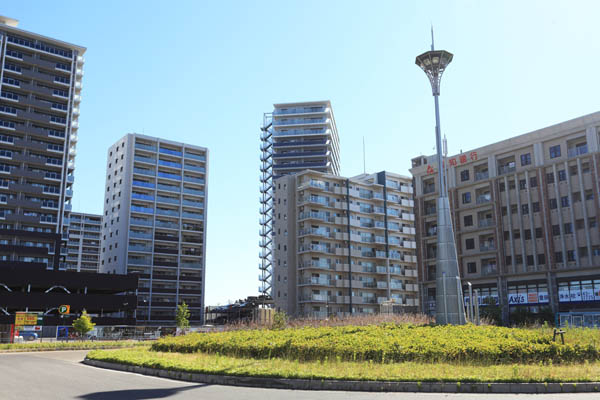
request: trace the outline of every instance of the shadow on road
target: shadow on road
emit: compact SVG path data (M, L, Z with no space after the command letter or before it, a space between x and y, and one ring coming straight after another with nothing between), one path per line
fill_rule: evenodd
M156 399L166 398L183 391L209 386L205 384L200 384L198 385L177 387L175 388L140 389L119 390L96 392L83 395L78 397L79 399L88 400L102 400L106 399L117 400L133 400Z

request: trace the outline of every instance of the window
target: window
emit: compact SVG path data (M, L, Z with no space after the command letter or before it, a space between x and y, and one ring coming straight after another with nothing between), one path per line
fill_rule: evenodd
M500 192L504 192L505 190L505 184L504 182L500 182L499 185L499 190Z
M552 232L553 236L557 236L560 235L560 226L558 225L552 225Z
M462 194L462 203L465 204L471 203L471 193L469 192L467 192Z
M540 207L539 202L536 202L532 203L532 208L534 213L536 213L540 211Z
M530 178L530 187L537 187L537 178L538 177L534 176Z
M461 182L468 181L470 179L469 174L469 170L464 170L460 172L461 180Z
M520 239L521 235L520 237L520 231L519 229L515 229L514 231L513 229L513 238L516 239Z
M504 240L509 240L510 236L510 235L509 231L504 231L503 236L504 236Z
M570 262L574 262L575 260L575 251L573 250L568 250L567 253L567 261Z
M473 224L473 216L471 215L466 215L468 216L464 216L464 226L472 226Z
M596 228L597 226L596 218L594 217L590 218L589 217L588 222L589 228Z
M474 249L475 245L474 244L474 239L472 238L468 238L470 239L466 239L465 242L466 249L471 250L469 249Z
M501 208L501 212L502 216L506 216L507 214L507 208L508 207L504 206Z
M521 162L521 166L531 165L531 154L529 153L525 153L527 154L523 154L520 156Z
M515 182L514 180L510 180L509 183L509 190L514 189L515 189L516 185L515 186Z
M542 234L543 232L541 227L537 227L539 228L535 228L535 235L537 239L542 238Z
M562 196L561 199L561 207L569 207L570 204L568 196Z
M474 274L477 272L476 263L474 262L468 262L467 265L467 272L470 274Z
M506 260L505 258L506 262L505 260L506 265L512 265L512 260L511 256L506 256Z
M528 266L534 265L534 256L532 255L527 255L526 260Z
M525 229L524 231L524 235L526 240L531 240L532 236L531 234L531 230L529 229Z
M551 209L556 209L557 207L557 200L554 198L553 198L549 199L550 210Z
M521 206L522 210L522 214L527 215L525 214L529 214L529 208L528 204L525 204Z
M581 202L581 192L574 192L573 194L572 192L572 197L573 203L576 203Z
M573 224L571 223L564 223L564 230L566 234L572 234L573 232Z
M591 189L587 189L589 190L585 190L585 200L592 200L594 199L594 195Z
M538 260L538 264L540 264L542 265L546 263L545 256L545 254L541 253L537 255Z
M549 184L554 183L554 174L552 173L547 173L546 175L548 185Z
M517 214L518 212L518 206L516 204L512 204L514 205L511 205L511 214Z
M519 189L521 190L525 190L527 188L527 184L525 179L521 179L520 181L519 179Z
M561 149L560 145L554 145L556 146L551 146L549 149L549 154L551 159L554 158L560 157L561 155Z
M523 264L523 256L521 255L516 255L515 260L516 258L515 262L518 266L519 265Z
M566 171L564 170L559 170L558 173L558 177L559 181L566 181L567 177Z

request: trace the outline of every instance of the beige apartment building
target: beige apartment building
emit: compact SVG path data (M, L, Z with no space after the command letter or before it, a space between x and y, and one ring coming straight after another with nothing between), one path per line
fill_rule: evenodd
M274 254L273 295L276 308L292 316L324 318L333 315L346 315L350 313L377 313L383 303L391 305L395 312L416 311L419 305L416 262L417 264L411 178L387 172L361 175L351 178L307 170L297 174L284 176L275 180L274 203Z
M492 297L501 306L505 320L517 307L526 307L535 314L546 306L556 313L578 312L587 324L600 322L600 297L600 232L597 225L600 212L599 180L600 166L599 141L600 116L598 112L446 158L449 193L457 246L458 259L467 303L466 281L479 290L480 305L485 297ZM412 160L415 191L416 232L422 311L431 313L435 311L436 223L437 174L438 166L434 156L420 156Z

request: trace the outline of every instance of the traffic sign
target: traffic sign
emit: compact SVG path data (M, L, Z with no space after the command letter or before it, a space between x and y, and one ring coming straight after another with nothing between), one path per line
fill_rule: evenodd
M70 310L70 305L62 305L60 306L59 306L58 310L60 314L69 314Z

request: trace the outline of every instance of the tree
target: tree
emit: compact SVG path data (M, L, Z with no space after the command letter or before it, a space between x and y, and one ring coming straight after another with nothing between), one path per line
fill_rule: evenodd
M184 301L183 303L177 306L177 309L175 318L177 327L181 329L184 329L189 327L189 321L190 313L187 305Z
M96 324L92 322L91 318L88 314L86 310L84 309L80 317L73 321L72 325L75 331L79 333L81 337L93 329Z

